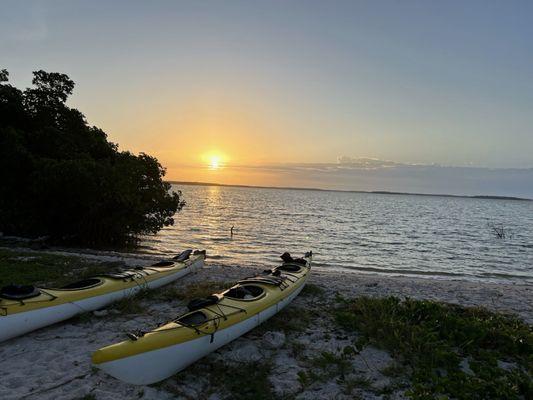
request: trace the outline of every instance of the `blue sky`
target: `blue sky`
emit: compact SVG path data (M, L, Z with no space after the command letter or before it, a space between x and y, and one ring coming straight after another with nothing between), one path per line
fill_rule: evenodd
M64 1L34 2L4 1L0 18L0 65L10 71L13 83L21 87L29 86L33 69L67 72L78 84L70 105L81 108L90 122L104 129L124 149L154 153L169 169L178 171L181 165L202 164L202 154L219 153L228 164L250 166L281 163L335 163L340 156L389 160L404 164L430 164L500 168L533 168L533 1L196 1L186 2L164 1Z

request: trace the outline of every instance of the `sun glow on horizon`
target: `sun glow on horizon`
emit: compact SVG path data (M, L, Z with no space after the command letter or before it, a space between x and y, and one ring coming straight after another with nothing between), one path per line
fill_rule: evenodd
M220 168L220 157L215 155L210 157L209 165L211 170L212 169L215 170Z
M203 161L207 164L209 170L219 170L224 166L226 158L220 153L218 152L211 152L206 154L202 157Z

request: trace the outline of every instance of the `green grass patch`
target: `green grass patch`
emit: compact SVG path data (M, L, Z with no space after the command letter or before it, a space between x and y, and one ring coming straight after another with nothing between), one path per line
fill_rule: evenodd
M115 302L110 306L114 309L120 311L121 315L134 314L142 314L146 312L146 308L141 303L141 301L149 299L153 296L152 293L154 291L147 289L143 289L130 296L126 296Z
M384 375L391 378L395 378L400 377L405 374L405 367L402 365L396 362L394 362L389 365L381 370L380 372Z
M276 399L269 380L269 377L272 372L272 365L268 362L257 362L241 363L237 365L227 365L221 362L206 363L201 361L188 368L186 374L180 374L177 376L178 384L195 376L201 376L208 379L207 398L214 393L223 394L224 392L230 396L222 398L229 398L233 400L272 400Z
M403 300L394 297L378 298L362 297L341 302L336 312L336 322L349 331L355 331L363 336L361 342L369 343L387 350L405 367L413 387L406 393L413 399L455 398L460 399L510 399L533 398L533 331L531 326L512 316L496 314L480 308L468 308L455 305L409 299ZM503 369L498 366L498 360L515 363L516 369ZM464 359L469 359L470 372L460 365Z
M293 357L297 359L301 359L304 357L304 353L306 349L306 345L303 344L294 340L289 342L289 348Z
M304 287L301 292L301 295L305 296L316 297L320 297L324 296L325 292L325 290L321 287L317 285L313 284L307 283Z
M305 308L290 305L264 323L254 330L255 332L262 333L269 331L282 331L286 334L293 332L304 332L309 326L313 316L312 312Z
M298 379L302 386L307 387L316 382L325 382L331 379L335 378L339 384L343 385L346 389L347 385L347 376L352 370L351 359L354 353L343 351L342 353L338 354L326 351L321 353L317 356L310 359L306 360L309 368L298 373Z
M342 382L345 394L350 395L354 394L355 390L359 389L373 391L372 387L372 383L369 378L361 377L351 377L346 379Z
M74 256L68 256L34 252L29 252L6 249L0 249L0 286L12 284L29 284L52 287L58 287L71 282L90 276L113 271L124 265L123 263L112 263L108 262L102 263L88 260Z
M310 365L323 371L324 378L340 377L340 379L344 379L344 378L352 369L351 363L348 355L344 353L340 354L336 354L331 352L322 352L320 355L310 360Z

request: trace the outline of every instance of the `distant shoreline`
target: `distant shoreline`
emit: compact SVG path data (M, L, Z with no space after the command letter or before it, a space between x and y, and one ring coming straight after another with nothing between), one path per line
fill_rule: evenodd
M524 201L533 201L533 199L510 196L478 195L457 195L449 194L427 193L420 193L400 192L376 190L377 191L352 190L330 189L299 187L262 186L256 185L223 184L220 183L181 181L166 181L172 184L188 185L193 186L212 186L227 187L250 188L264 189L287 190L315 191L330 192L355 193L380 194L395 195L425 196L436 197L466 198L477 199L503 200Z

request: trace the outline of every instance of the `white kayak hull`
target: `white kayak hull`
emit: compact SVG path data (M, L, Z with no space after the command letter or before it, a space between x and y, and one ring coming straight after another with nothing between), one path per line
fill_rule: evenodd
M154 289L170 283L199 268L203 265L203 259L198 259L188 267L177 271L173 274L162 277L146 283L142 286L137 285L133 287L111 292L105 294L58 305L0 317L0 341L4 341L9 339L71 318L77 315L103 308L112 303L122 299L136 294L140 289Z
M95 365L110 375L125 382L138 385L144 385L158 382L171 376L224 345L238 338L276 314L287 305L298 295L305 285L304 283L288 296L272 306L234 325L216 332L213 336L206 335L190 341L167 347Z

